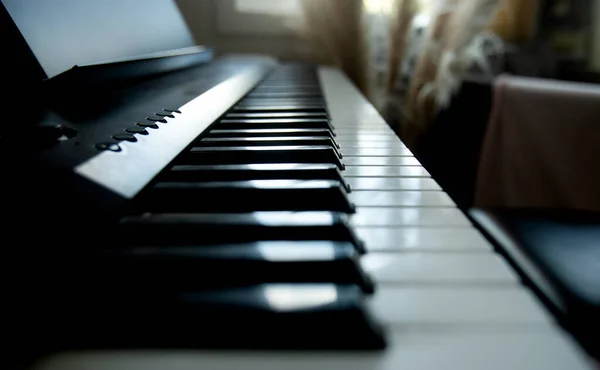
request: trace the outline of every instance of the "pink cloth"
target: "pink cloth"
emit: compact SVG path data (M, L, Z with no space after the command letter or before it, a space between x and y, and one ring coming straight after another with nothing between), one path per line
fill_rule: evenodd
M479 207L550 207L600 211L600 87L596 85L510 76L501 76L495 82L493 107L481 153L475 198L475 205Z

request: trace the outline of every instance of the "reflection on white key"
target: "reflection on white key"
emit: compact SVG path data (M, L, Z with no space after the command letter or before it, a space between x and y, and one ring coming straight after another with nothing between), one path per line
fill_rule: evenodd
M500 286L476 288L472 287L456 287L448 288L424 286L400 286L385 284L379 284L377 293L373 295L369 303L374 315L388 325L425 324L442 324L475 323L485 325L496 324L533 324L548 323L552 321L549 315L532 294L521 286L509 287Z
M208 351L154 350L118 351L111 350L61 353L45 359L35 369L42 370L161 370L169 369L186 370L208 369L231 370L263 370L267 369L288 370L400 370L404 369L419 370L586 370L595 369L591 362L558 327L547 325L538 325L521 331L496 329L490 330L421 330L411 327L403 327L400 331L390 331L388 349L380 352L345 351L341 352L301 351Z
M264 296L265 300L276 310L280 312L290 311L304 309L313 309L330 304L336 301L337 297L337 290L334 284L326 285L313 286L309 284L305 285L296 285L283 284L279 285L268 285L263 288Z
M337 135L335 138L336 142L349 140L357 142L387 142L396 143L400 140L394 135L390 135L386 133L368 132L363 131L359 131L343 132L337 131Z
M356 226L471 226L469 220L463 215L461 211L455 208L419 208L415 207L397 208L361 208L359 207L356 214L352 215L350 219L351 223Z
M385 157L404 156L408 156L413 157L413 153L407 148L345 148L342 152L345 157L352 156L381 156Z
M491 283L518 284L517 276L500 256L494 253L379 253L375 252L361 257L361 265L374 279L376 283L390 283L407 284L416 283L485 285Z
M348 195L350 199L356 206L367 207L371 207L375 206L382 207L390 207L394 206L401 207L411 206L418 207L429 207L433 206L442 207L455 207L454 203L446 193L430 191L425 192L417 191L361 191L357 190Z
M347 126L335 126L335 133L338 135L344 135L342 136L358 134L375 135L384 135L392 137L396 137L395 133L390 129L386 127L380 126L357 126L353 127Z
M345 157L343 162L347 165L374 166L421 166L418 160L414 157L404 156L406 157ZM342 148L342 154L345 150Z
M382 191L391 190L408 190L431 191L440 191L441 187L432 179L428 178L393 178L371 177L347 177L346 182L350 185L353 190L378 190Z
M371 252L378 251L471 251L492 252L492 247L475 228L458 228L454 227L450 228L410 227L357 227L354 229L357 235L365 244L367 251Z
M417 177L425 177L429 178L430 174L423 167L413 166L346 166L346 170L341 173L345 177Z
M346 148L391 148L400 149L406 146L396 139L395 141L377 141L355 140L340 140L336 138L335 142L336 141L340 146L343 151Z

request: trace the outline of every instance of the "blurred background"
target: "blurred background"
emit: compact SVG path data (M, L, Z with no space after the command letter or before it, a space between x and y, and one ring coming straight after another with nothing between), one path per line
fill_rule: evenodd
M590 0L277 0L176 0L197 42L215 47L217 54L244 53L262 53L284 58L334 64L343 68L356 84L408 141L426 127L439 107L448 104L448 92L453 90L465 74L476 72L483 78L507 72L519 75L596 82L600 71L600 21L600 1Z

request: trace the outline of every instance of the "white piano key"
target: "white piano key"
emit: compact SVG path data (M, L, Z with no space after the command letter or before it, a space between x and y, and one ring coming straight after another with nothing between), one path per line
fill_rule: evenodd
M332 122L334 125L336 130L353 130L376 131L383 131L393 133L393 131L387 124L374 122L371 120L368 122L351 122L348 120L341 121L337 120L333 120Z
M367 254L361 258L361 265L374 279L376 283L399 284L425 283L440 284L463 284L476 285L493 283L518 284L519 280L516 274L498 254L492 253L422 253L418 252L410 253L384 253L377 252Z
M353 123L348 120L341 121L337 120L332 120L332 124L334 125L336 131L369 131L373 132L376 131L388 133L395 135L394 131L385 123L367 122Z
M492 245L474 228L446 228L400 227L356 227L354 230L359 238L364 241L367 251L372 252L379 251L394 252L417 251L438 251L447 252L451 251L492 252Z
M394 135L384 134L377 134L360 132L356 131L357 132L347 132L343 133L339 131L334 139L342 141L346 140L348 141L369 142L392 142L394 143L399 141L398 137Z
M407 148L401 148L395 149L391 148L389 149L383 148L347 148L343 150L344 156L380 156L387 157L402 156L406 156L413 157L413 153Z
M384 136L388 137L393 138L397 141L397 136L392 130L379 128L347 128L341 127L339 128L335 127L334 131L336 135L341 137L350 136L357 136L369 135Z
M349 140L340 140L336 138L336 142L339 144L342 149L349 148L405 148L405 145L396 139L397 140L391 141L371 141Z
M401 177L419 177L430 178L430 174L423 167L415 166L354 166L348 165L342 173L343 177L388 177L392 178Z
M379 190L383 191L388 190L409 190L432 191L440 191L441 187L432 178L396 178L366 177L346 177L346 182L351 186L353 190Z
M257 363L241 360L230 368L262 369L271 366L283 370L314 368L338 370L372 369L376 370L417 369L479 370L582 369L594 368L590 362L560 328L546 324L535 324L536 331L543 328L549 332L534 332L531 325L511 325L508 333L503 325L487 326L488 319L515 318L532 313L539 318L536 305L527 294L520 290L516 294L500 293L495 288L493 292L480 291L475 293L447 291L443 294L433 291L420 295L418 290L398 298L397 307L406 314L405 319L392 333L389 349L380 356L369 357L362 354L352 354L348 357L326 354L308 357L303 353L297 355L297 361L290 362L283 360L274 364L272 356L259 357ZM357 232L365 241L369 250L408 250L480 251L484 254L491 249L490 245L473 227L358 227ZM385 124L374 108L347 79L340 71L330 68L320 68L320 75L330 114L339 127L346 126L339 130L337 138L341 140L397 142L396 135L385 129L383 133L370 129L362 129L365 123L381 125ZM441 330L431 332L431 327L426 325L426 331L411 330L414 323L418 328L418 320L411 320L409 313L416 319L426 319L428 315L442 319L446 302L450 308L445 319L471 320L468 327L473 328L473 320L483 323L474 333L471 329L464 330L466 325L438 326ZM373 177L387 186L406 186L404 180L430 180L389 177L383 169L377 169L381 175ZM387 298L388 303L381 306L393 313L397 311L394 300ZM365 187L370 177L349 178L349 183L359 181ZM361 176L372 176L376 171L366 171L359 167ZM414 312L406 308L402 304L413 305ZM443 297L454 292L449 301ZM413 298L428 298L424 300L415 302ZM494 294L494 299L487 300L489 294ZM393 218L394 214L386 214L386 218ZM484 334L481 328L491 328ZM424 219L421 212L419 219ZM369 215L377 217L374 212ZM481 315L487 312L490 316Z
M418 191L363 191L357 190L349 194L349 198L356 206L365 207L391 207L396 206L433 207L455 207L456 205L446 193L429 191L424 192Z
M414 157L408 157L410 156L402 157L354 157L344 156L344 163L347 165L374 166L421 166L418 160ZM342 154L346 153L346 148L341 148L340 151Z
M508 287L502 285L477 288L473 287L435 287L424 285L404 286L385 284L378 284L377 291L368 302L374 316L385 324L394 326L414 324L483 324L487 325L510 324L531 324L549 323L553 320L532 294L522 286L517 285Z
M201 350L137 350L133 351L107 350L64 352L41 360L35 365L35 370L196 370L200 369L221 370L304 370L308 369L347 370L398 370L402 369L419 370L566 370L591 370L595 368L590 359L576 347L572 340L559 329L548 325L540 325L526 330L480 330L476 331L424 330L409 328L390 332L387 350L379 352L347 351L250 351L230 350L226 352Z
M356 226L458 226L471 226L470 221L463 215L461 211L455 208L433 208L411 207L397 208L357 207L357 212L349 218L351 223Z

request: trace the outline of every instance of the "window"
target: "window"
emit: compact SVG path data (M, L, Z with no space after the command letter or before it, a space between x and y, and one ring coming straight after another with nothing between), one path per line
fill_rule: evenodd
M271 0L235 0L235 8L238 12L247 13L280 16L295 16L301 12L300 3L301 0L279 0L275 1Z
M292 28L290 24L297 20L302 11L300 0L217 0L217 15L218 29L221 34L235 36L294 36L296 33Z

